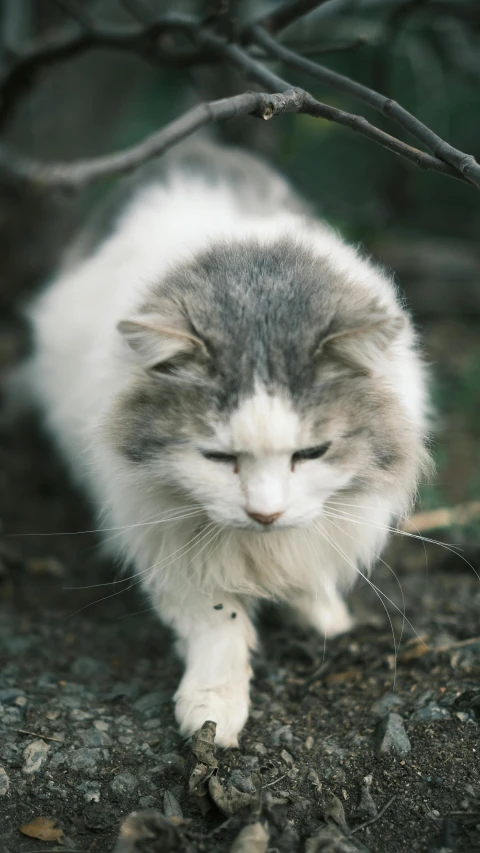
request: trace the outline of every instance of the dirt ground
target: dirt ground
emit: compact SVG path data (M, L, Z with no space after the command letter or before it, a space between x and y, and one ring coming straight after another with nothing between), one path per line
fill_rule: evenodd
M480 572L480 549L475 539L463 543L462 558L439 546L398 537L373 577L382 592L384 604L365 581L351 597L358 624L353 633L324 644L317 635L282 629L273 611L264 614L252 688L252 711L238 750L218 750L217 795L202 798L188 790L190 745L178 736L170 701L181 673L169 636L128 581L93 587L116 580L115 568L102 562L95 534L74 532L92 529L92 520L80 496L73 492L62 467L32 419L13 430L3 426L0 442L0 816L2 853L29 853L65 849L82 853L112 853L122 822L133 809L143 811L138 821L150 826L150 838L139 841L133 829L118 853L178 851L227 853L241 827L258 818L267 826L269 851L404 853L434 851L480 852L480 583L472 568ZM170 815L169 831L161 827L151 809ZM9 358L14 348L11 329L1 345ZM403 594L408 622L402 625ZM241 850L265 850L251 843ZM397 655L390 620L399 646Z

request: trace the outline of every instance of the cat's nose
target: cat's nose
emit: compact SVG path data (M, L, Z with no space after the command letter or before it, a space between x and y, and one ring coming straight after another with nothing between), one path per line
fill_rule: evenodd
M268 515L256 512L252 512L247 510L247 514L253 519L261 524L266 526L271 524L282 515L282 512L278 512L274 513Z

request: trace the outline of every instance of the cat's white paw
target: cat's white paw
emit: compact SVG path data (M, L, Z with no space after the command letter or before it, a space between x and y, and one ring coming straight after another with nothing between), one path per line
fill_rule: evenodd
M247 720L249 708L249 697L248 688L242 688L237 685L224 684L209 688L180 687L175 696L175 714L182 735L189 736L201 727L204 722L209 720L217 723L215 743L223 747L238 747L238 736Z
M324 637L331 638L352 630L355 624L354 620L342 598L338 595L334 596L331 595L328 600L320 600L310 599L303 596L294 602L294 611L297 621L307 627L312 627Z
M318 605L312 613L312 621L319 632L327 638L331 638L349 631L354 627L354 620L345 603L342 599L339 598L334 601L329 602L328 605Z

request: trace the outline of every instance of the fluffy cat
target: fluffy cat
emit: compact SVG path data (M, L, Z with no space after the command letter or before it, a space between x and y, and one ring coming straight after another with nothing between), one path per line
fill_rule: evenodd
M106 237L99 219L67 254L62 267L29 311L34 331L34 352L23 373L30 394L43 409L45 422L78 480L88 491L105 527L116 530L116 555L131 566L162 620L173 628L186 669L174 699L181 732L188 736L207 719L217 722L217 744L234 747L249 713L250 654L257 644L253 619L260 598L288 603L302 620L328 637L348 629L352 623L341 594L375 561L395 517L407 510L427 456L424 445L424 378L412 327L390 278L310 214L281 177L248 153L199 142L179 150L158 167L149 167L108 209Z

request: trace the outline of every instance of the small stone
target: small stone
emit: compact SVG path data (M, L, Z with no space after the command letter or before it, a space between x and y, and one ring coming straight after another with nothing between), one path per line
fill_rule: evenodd
M293 766L294 762L294 760L292 756L288 751L284 749L280 754L283 761L290 766Z
M403 705L403 700L398 696L392 693L387 693L371 705L371 713L380 720L390 712L397 709Z
M24 690L17 688L5 688L0 690L0 703L5 704L14 703L20 697L24 697Z
M116 775L110 783L110 787L113 793L119 797L132 796L138 785L137 779L128 771Z
M317 773L314 769L310 769L307 777L309 782L319 791L323 790L322 789L322 783Z
M260 742L256 742L253 746L253 747L255 751L258 755L265 755L267 754L267 750L264 744Z
M358 805L357 813L360 818L367 819L375 817L378 813L378 809L371 795L371 788L373 781L372 775L368 775L361 781L361 789L359 807Z
M307 750L311 750L314 744L314 739L312 736L308 736L305 742L305 746Z
M99 748L89 748L84 747L74 750L69 757L69 763L72 769L86 774L96 776L98 763L104 756L104 751Z
M139 806L143 809L153 808L158 806L158 801L152 795L148 795L140 797L139 802Z
M115 812L101 804L92 800L85 807L83 816L85 824L88 829L99 832L105 831L117 823L117 817Z
M256 788L250 775L245 773L237 767L230 774L229 784L236 788L240 791L246 793L255 794Z
M74 662L71 669L71 673L74 678L89 679L94 677L106 675L109 671L109 667L102 661L97 660L89 656L84 655L77 658Z
M111 743L111 739L104 731L100 731L94 728L78 732L82 744L86 747L98 747L109 746Z
M7 774L4 768L0 764L0 796L5 796L9 789L9 779Z
M37 773L45 762L49 751L50 751L50 746L41 740L36 740L29 743L23 753L25 760L23 767L23 772L28 775Z
M172 752L157 756L156 757L158 763L148 772L153 773L164 772L167 770L175 770L181 772L183 772L185 764L183 757L176 753Z
M54 754L50 760L49 769L51 771L57 770L61 766L66 763L67 759L66 753L60 750Z
M163 810L166 817L171 818L183 818L183 813L179 803L176 797L171 791L167 790L164 795Z
M278 746L282 744L288 745L292 743L293 737L290 725L283 725L278 728L272 732L271 737L271 741L274 746Z
M410 720L412 722L431 722L439 720L447 719L450 717L450 713L446 708L442 708L435 703L429 703L431 704L417 710L411 715Z
M388 754L393 754L404 757L410 753L411 749L411 744L405 729L403 721L399 714L395 713L390 713L381 720L377 727L377 752L379 755Z
M110 726L111 725L107 722L102 720L95 720L93 724L95 728L99 731L103 732L107 732Z
M134 702L133 707L140 713L147 718L152 718L158 716L160 706L170 700L171 696L165 691L154 691L144 695Z

